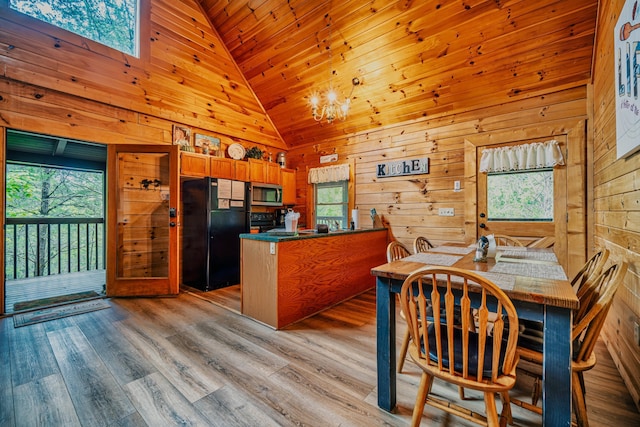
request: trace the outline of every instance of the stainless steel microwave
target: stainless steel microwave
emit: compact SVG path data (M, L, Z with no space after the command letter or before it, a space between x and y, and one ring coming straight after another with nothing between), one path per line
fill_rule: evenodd
M282 206L282 188L280 185L270 184L251 184L251 204L257 206Z

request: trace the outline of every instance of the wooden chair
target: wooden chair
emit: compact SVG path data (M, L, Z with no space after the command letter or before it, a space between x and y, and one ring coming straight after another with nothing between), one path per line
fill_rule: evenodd
M397 241L393 241L388 244L387 249L387 262L391 262L405 257L411 255L411 251L404 246L404 245Z
M388 244L387 249L387 262L391 262L405 257L411 254L409 250L403 245L397 241L393 241ZM410 340L409 329L406 329L403 339L399 356L397 370L398 373L402 372L407 353L408 345ZM406 319L405 315L401 309L400 316L404 319Z
M523 247L524 245L517 239L513 237L507 235L499 234L494 234L494 238L497 246L514 246Z
M430 249L434 247L425 237L419 236L417 237L416 237L413 243L413 247L414 253L417 253L426 252Z
M555 242L555 237L545 236L547 237L542 237L528 244L527 247L532 248L550 248L554 246Z
M504 421L511 419L508 391L515 385L516 349L518 329L518 317L513 304L506 294L492 282L471 271L450 267L425 267L412 272L403 283L400 296L402 309L405 313L408 327L412 338L409 347L410 356L423 371L412 417L412 426L419 426L426 403L468 420L484 425L498 426L498 416L494 393L499 393L503 401L502 416ZM432 384L435 377L466 389L474 389L484 392L486 418L432 394ZM475 332L470 316L456 316L456 313L470 312L471 306L469 286L482 286L481 294L474 295L479 298L480 321ZM489 308L486 301L495 299L497 306L491 310L505 314L494 321L492 337L487 334ZM453 291L454 286L460 291L460 309L456 310L455 299ZM433 314L427 312L429 305L433 305ZM438 285L446 287L446 291L439 289Z
M604 271L594 280L593 291L593 298L586 304L585 313L582 318L574 320L574 324L572 332L573 348L572 371L572 401L578 427L588 427L588 422L585 397L586 390L584 386L583 373L596 365L596 357L593 351L617 289L624 279L628 266L626 262L619 264L614 264ZM518 354L522 360L542 365L542 352L537 349L533 349L518 345ZM514 403L525 408L541 414L543 408L515 399L511 399Z
M589 302L593 297L592 293L594 290L596 283L595 279L600 275L609 255L609 249L603 249L595 254L586 262L578 273L573 277L571 284L573 289L580 301L580 307L574 315L574 323L577 323L584 315L589 306ZM530 348L541 350L543 337L543 326L541 322L523 320L520 324L521 330L519 339L520 343ZM539 395L540 385L536 383L532 396L532 404L536 406Z

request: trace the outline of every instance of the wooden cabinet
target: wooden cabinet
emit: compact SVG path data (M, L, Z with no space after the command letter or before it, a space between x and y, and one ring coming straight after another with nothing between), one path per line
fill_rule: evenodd
M271 162L265 162L266 166L266 183L273 184L282 184L281 177L281 168L279 164Z
M375 281L371 274L371 268L386 262L387 229L377 229L302 237L298 236L278 238L274 239L264 233L241 238L241 283L242 314L257 320L276 329L280 329L290 324L313 315L374 287ZM300 260L306 260L302 269ZM342 268L334 268L337 264Z
M283 195L283 205L288 206L296 204L296 181L295 170L287 169L281 169L281 179Z
M250 181L256 183L281 184L281 168L277 163L248 158L250 173Z
M250 171L250 181L254 183L262 183L266 182L266 173L265 162L260 160L248 158L248 162Z
M202 177L208 177L230 179L248 182L250 179L250 167L248 162L240 160L237 161L229 158L217 157L207 155L188 152L180 152L181 163L180 174L185 176Z
M187 152L180 152L180 174L189 176L204 177L210 176L210 171L209 156Z
M246 182L250 182L250 174L249 163L245 161L234 161L235 171L235 176L234 174L235 179Z
M235 167L233 159L218 157L210 157L210 176L216 178L235 179Z

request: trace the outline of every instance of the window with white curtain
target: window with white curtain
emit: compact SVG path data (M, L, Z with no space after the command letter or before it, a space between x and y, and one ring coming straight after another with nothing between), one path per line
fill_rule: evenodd
M557 141L551 140L546 142L505 146L501 147L484 149L481 157L479 171L487 173L487 219L495 221L546 221L550 222L554 220L554 178L553 167L565 164L560 147Z
M315 206L315 225L320 224L326 224L333 228L336 226L342 229L346 229L348 224L348 208L349 196L348 192L349 174L350 173L349 164L335 165L310 169L308 177L308 182L314 186Z

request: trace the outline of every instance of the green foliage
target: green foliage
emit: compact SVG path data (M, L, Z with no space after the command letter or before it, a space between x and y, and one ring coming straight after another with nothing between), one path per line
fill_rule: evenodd
M263 158L263 151L256 146L255 146L246 151L246 158L261 159Z
M8 163L6 173L6 216L11 218L26 217L85 217L100 218L104 217L103 196L104 176L102 172L92 172L15 164Z
M137 19L137 0L113 0L109 1L99 0L10 0L9 4L11 8L35 18L59 27L101 43L131 55L137 55L136 37Z
M488 218L494 220L499 219L522 220L553 220L553 211L554 207L553 174L553 170L545 170L541 171L529 171L520 173L498 174L488 174L487 190Z
M341 228L347 228L347 222L348 192L346 181L342 182L333 182L320 184L316 184L316 218L318 223L331 223L337 220Z

